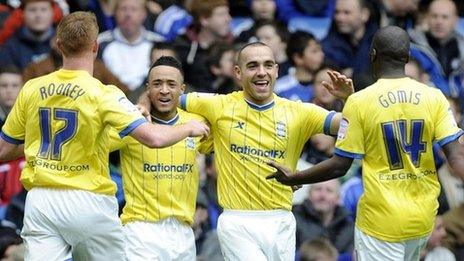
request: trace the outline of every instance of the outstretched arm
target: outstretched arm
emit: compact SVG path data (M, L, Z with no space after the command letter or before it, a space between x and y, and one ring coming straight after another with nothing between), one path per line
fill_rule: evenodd
M267 164L277 169L277 171L267 177L268 180L274 178L281 183L285 185L309 184L321 182L340 177L346 174L346 173L350 167L353 160L352 158L337 156L339 155L335 155L328 159L323 161L308 169L294 173L293 173L286 167L278 164L274 162L270 162Z
M130 133L130 135L141 143L151 148L161 148L170 146L190 136L196 137L197 136L208 136L210 131L208 126L204 123L194 120L181 125L171 126L157 124L145 123L141 124Z
M4 162L14 160L23 156L24 156L24 148L23 144L17 145L18 144L13 144L6 141L2 138L0 138L0 162Z
M445 153L446 157L454 175L464 180L464 149L462 144L460 144L458 140L455 140L443 146L443 149Z

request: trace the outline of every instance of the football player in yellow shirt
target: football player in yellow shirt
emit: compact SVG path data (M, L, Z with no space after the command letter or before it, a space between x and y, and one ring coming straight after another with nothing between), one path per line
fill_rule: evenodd
M212 148L211 139L201 140L201 137L188 137L169 147L158 149L151 149L141 144L135 139L131 137L120 138L113 134L115 146L119 149L121 160L121 169L123 180L126 203L122 214L123 229L126 240L126 255L129 260L183 260L188 261L196 259L195 238L191 227L196 207L196 200L199 183L199 172L197 164L197 157L199 153L209 153ZM185 89L181 64L174 57L162 56L151 67L148 75L147 90L152 106L151 117L156 124L175 125L183 124L193 119L205 122L204 118L198 115L189 113L177 107L179 102L179 98Z
M324 109L313 104L291 101L276 96L273 91L278 69L274 55L268 45L259 42L246 45L238 52L238 63L235 67L235 73L244 90L226 95L206 95L191 93L181 97L181 107L188 111L204 116L211 125L215 155L215 165L218 170L218 200L224 211L219 217L217 230L222 252L226 260L293 260L295 252L295 220L291 212L292 200L292 189L277 182L266 182L265 177L271 173L273 169L264 164L270 158L295 168L304 144L312 135L320 133L336 134L341 115ZM339 90L335 88L331 91L343 99L352 93L352 89Z
M128 135L151 147L160 147L169 146L189 136L202 136L208 134L209 128L203 123L196 121L174 127L149 124L116 86L106 86L91 76L93 72L93 64L98 48L97 40L98 28L95 15L91 13L75 12L63 18L57 29L57 44L63 55L63 68L45 76L30 80L24 85L0 134L0 161L12 159L24 153L27 163L20 178L28 193L25 204L24 225L21 233L26 249L25 260L66 260L72 256L76 260L125 260L123 235L121 223L117 215L117 203L114 196L116 187L110 178L108 165L109 143L109 128L116 129L121 137Z
M371 57L374 74L378 80L372 85L350 96L345 106L336 144L335 156L295 175L288 169L272 162L270 164L279 170L269 177L288 185L320 182L344 175L354 159L362 159L364 192L360 199L357 213L355 233L355 246L358 260L419 260L421 250L425 245L433 227L438 205L437 199L440 189L433 157L432 144L435 140L443 149L450 165L457 176L464 177L464 164L458 139L464 133L457 126L448 102L440 90L429 87L405 76L404 68L409 58L409 49L410 43L407 32L398 27L391 26L380 29L374 36L371 48Z

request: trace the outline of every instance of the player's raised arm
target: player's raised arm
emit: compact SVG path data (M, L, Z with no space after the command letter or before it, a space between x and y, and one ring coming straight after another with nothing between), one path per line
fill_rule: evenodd
M333 95L337 98L343 100L345 103L347 99L353 92L354 94L354 87L352 79L351 79L344 75L336 71L328 71L327 73L331 79L331 83L324 81L322 82L323 86Z
M185 124L174 126L167 126L158 124L144 123L140 125L131 132L130 135L137 140L143 144L151 148L158 148L167 147L172 145L187 137L208 136L210 130L208 126L204 123L197 121L193 120Z
M325 88L333 95L339 99L346 101L350 95L354 93L354 87L352 79L351 79L344 75L336 71L329 71L327 72L332 81L330 82L323 81L322 83ZM338 131L342 117L342 113L336 113L332 119L330 126L330 135L336 135Z

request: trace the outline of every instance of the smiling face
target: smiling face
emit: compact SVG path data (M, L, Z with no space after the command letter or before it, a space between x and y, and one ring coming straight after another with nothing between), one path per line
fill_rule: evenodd
M245 98L249 101L259 105L265 104L273 100L273 94L274 86L278 73L278 66L275 61L274 55L269 47L264 45L250 45L243 49L239 57L238 64L234 68L235 74L243 89Z
M147 84L148 94L153 106L154 112L156 117L164 120L168 120L175 116L177 110L176 110L179 100L179 96L183 93L185 86L183 83L183 77L180 71L176 68L169 66L162 65L154 67L150 72L149 79Z

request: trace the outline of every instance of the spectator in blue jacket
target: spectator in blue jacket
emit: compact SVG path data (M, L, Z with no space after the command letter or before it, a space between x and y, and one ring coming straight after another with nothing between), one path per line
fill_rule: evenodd
M344 74L353 78L356 88L360 90L373 82L370 71L370 64L369 55L370 45L374 34L377 29L376 25L369 22L370 13L365 0L337 0L335 10L333 23L328 35L322 42L323 51L324 51L327 64L332 67L334 66L342 69Z
M429 28L427 32L422 30L408 31L412 41L411 48L411 56L417 59L425 70L430 76L431 82L447 96L451 96L456 97L462 94L460 79L462 74L464 61L464 38L456 33L455 28L458 21L457 9L455 3L450 0L435 0L430 4L426 21Z
M304 102L310 102L314 96L313 82L314 84L315 73L318 71L322 64L324 59L324 54L319 43L312 34L298 31L291 34L287 44L286 53L289 60L294 67L289 74L280 77L276 82L275 91L279 96L293 100L300 100Z

